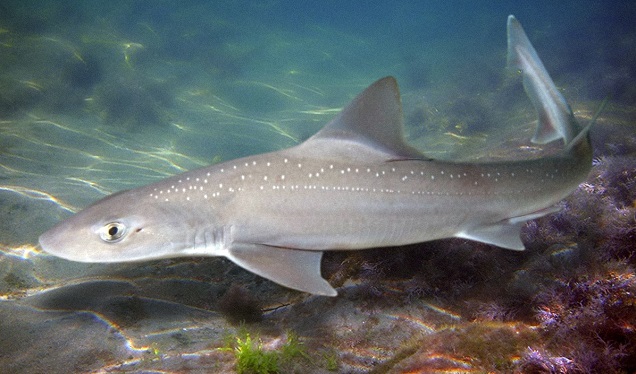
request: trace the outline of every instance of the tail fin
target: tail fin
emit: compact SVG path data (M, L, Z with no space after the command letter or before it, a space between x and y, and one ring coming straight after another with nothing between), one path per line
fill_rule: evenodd
M509 68L513 68L521 71L523 78L523 85L526 93L530 99L538 114L538 127L531 142L543 144L562 138L566 146L572 142L577 135L581 132L581 128L576 121L570 107L553 82L520 24L513 15L509 15L507 25L507 35L508 45L507 64Z

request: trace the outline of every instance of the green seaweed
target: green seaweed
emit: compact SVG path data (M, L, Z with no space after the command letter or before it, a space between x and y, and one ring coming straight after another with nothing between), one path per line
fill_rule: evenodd
M263 351L262 342L259 341L256 347L249 334L243 339L237 336L236 343L234 350L237 361L236 366L237 371L239 374L246 373L254 373L263 374L276 373L280 372L279 353L275 351Z
M324 352L323 357L325 361L325 368L329 371L337 372L339 368L339 363L338 358L339 360L338 354L334 352L329 352L331 353L325 353Z
M263 347L263 343L260 338L256 339L252 339L251 334L244 332L240 332L234 341L220 350L231 351L234 353L236 360L236 371L240 374L272 374L284 372L283 368L291 365L294 358L303 357L310 361L311 359L305 350L304 346L295 333L288 332L286 341L278 350L268 350Z
M288 331L287 334L287 340L285 344L281 347L280 352L280 358L283 363L289 362L293 359L298 357L302 357L310 361L312 360L306 352L305 348L302 342L299 338L294 332Z

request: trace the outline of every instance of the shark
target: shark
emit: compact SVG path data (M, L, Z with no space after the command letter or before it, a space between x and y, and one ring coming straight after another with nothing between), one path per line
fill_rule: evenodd
M370 85L315 135L291 148L229 161L190 171L141 187L108 196L54 226L38 238L44 252L69 260L83 262L130 262L186 256L223 256L243 268L286 287L318 295L336 296L337 292L321 274L321 260L324 252L398 246L446 238L463 238L513 250L524 250L519 231L526 222L558 210L555 205L574 191L587 176L592 166L592 149L589 137L589 125L583 128L577 122L570 107L553 82L519 22L511 15L507 20L508 66L522 76L524 88L538 114L537 129L532 141L543 144L562 139L563 149L551 156L513 161L481 162L458 162L432 159L406 143L403 133L401 100L396 80L387 76Z

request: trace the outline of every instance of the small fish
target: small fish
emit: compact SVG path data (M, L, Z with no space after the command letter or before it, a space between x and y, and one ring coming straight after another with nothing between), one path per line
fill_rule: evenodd
M403 136L402 111L397 82L392 76L380 79L365 90L320 131L303 143L289 149L247 157L191 171L142 187L108 196L62 222L40 236L39 241L43 251L69 260L85 262L126 262L186 256L224 256L243 268L289 288L320 295L335 296L338 292L320 275L322 252L332 250L357 250L374 247L389 247L452 237L464 238L515 250L524 250L519 234L524 222L556 211L554 204L569 195L587 176L592 164L592 151L587 128L578 125L569 106L552 81L518 21L508 16L508 65L521 72L525 89L539 115L538 129L532 141L540 144L563 138L564 148L558 155L538 159L506 162L472 163L431 160L406 143Z

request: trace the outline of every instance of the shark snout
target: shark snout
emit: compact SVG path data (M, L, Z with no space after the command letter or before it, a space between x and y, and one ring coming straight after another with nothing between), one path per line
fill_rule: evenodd
M38 241L40 246L43 251L49 254L62 258L69 259L67 255L63 249L65 246L64 241L66 240L60 238L64 238L67 236L60 236L57 232L58 231L57 226L40 235Z
M38 240L40 246L43 251L51 255L68 260L80 262L95 262L94 257L89 256L88 249L91 245L87 240L80 241L75 229L68 225L68 220L53 227L41 235Z

